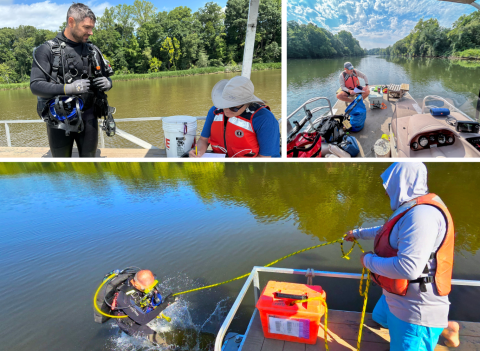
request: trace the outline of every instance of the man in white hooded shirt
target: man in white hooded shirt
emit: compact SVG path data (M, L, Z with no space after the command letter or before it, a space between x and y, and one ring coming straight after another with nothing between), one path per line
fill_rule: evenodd
M405 296L389 293L385 289L372 314L374 320L389 330L391 340L390 350L414 351L421 350L433 351L441 334L445 337L447 346L454 347L459 345L458 322L448 322L449 303L448 296L440 296L434 284L427 284L427 292L420 291L420 284L410 284ZM429 256L438 250L446 234L446 219L438 208L428 205L417 205L410 210L394 225L389 238L390 247L399 251L395 257L380 257L370 251L361 256L361 263L372 272L388 278L414 280L421 277L426 264L429 270L429 275L435 275L436 261ZM392 164L381 176L386 192L390 198L391 209L395 211L402 205L419 197L429 193L427 185L427 169L423 163L404 162ZM355 239L375 239L382 226L368 228L361 228L348 232L344 240L351 241Z

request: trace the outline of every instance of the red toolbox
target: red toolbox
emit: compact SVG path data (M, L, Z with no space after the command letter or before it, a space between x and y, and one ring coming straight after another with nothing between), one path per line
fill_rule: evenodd
M269 338L309 344L315 344L319 328L321 318L325 312L325 308L323 302L319 299L311 301L301 302L294 301L311 299L317 297L321 297L325 300L327 295L320 286L291 283L271 281L269 281L263 291L256 305L260 315L264 337Z

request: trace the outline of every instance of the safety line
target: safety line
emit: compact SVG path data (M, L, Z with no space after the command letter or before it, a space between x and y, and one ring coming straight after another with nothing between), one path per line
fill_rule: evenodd
M368 293L370 285L370 271L363 266L359 287L360 296L364 296L364 301L358 335L357 342L357 351L360 351L361 338L362 338L363 325L366 313L366 309L368 298ZM293 256L310 250L329 245L340 243L342 258L349 260L350 256L356 244L363 254L364 250L355 238L352 245L352 246L346 254L343 246L345 235L342 238L300 250L285 256L266 265L263 267L269 267L281 261ZM250 273L245 274L226 281L180 292L172 294L173 297L211 288L226 284L235 281L248 277ZM325 347L327 351L329 350L327 336L328 324L328 307L326 301L321 297L315 297L315 298L304 300L298 300L294 302L306 302L312 300L321 300L325 307L324 331ZM113 273L103 281L98 288L93 299L95 309L101 315L112 318L125 318L129 316L118 316L107 314L100 310L96 302L97 297L100 290L104 284L117 274ZM363 280L366 280L365 289L362 293ZM365 271L367 273L365 279ZM168 320L168 318L162 317Z

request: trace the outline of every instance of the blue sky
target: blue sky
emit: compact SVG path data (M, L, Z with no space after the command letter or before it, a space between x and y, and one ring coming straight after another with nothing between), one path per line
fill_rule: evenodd
M58 1L12 0L0 0L0 12L2 16L0 23L0 27L17 27L20 25L32 25L38 28L56 30L65 20L66 11L74 0L64 1ZM156 1L151 1L159 11L169 11L178 6L187 6L194 12L199 8L204 6L209 0L183 0L178 2L170 1ZM101 0L97 1L85 1L84 3L91 7L95 14L98 16L102 14L105 8L121 4L133 4L134 0L128 0L124 1L118 0ZM227 0L214 1L222 7L225 7Z
M433 0L318 0L287 0L287 20L294 20L304 24L313 23L334 33L344 30L350 31L359 42L363 48L387 47L408 35L420 18L437 18L441 26L451 27L452 23L462 15L471 13L475 10L474 6Z

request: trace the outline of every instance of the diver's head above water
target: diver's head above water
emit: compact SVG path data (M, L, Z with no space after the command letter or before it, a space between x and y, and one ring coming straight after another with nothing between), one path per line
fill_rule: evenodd
M141 270L136 273L134 277L131 281L131 285L137 289L137 290L144 291L147 289L151 288L152 286L155 282L155 277L153 273L149 270Z

